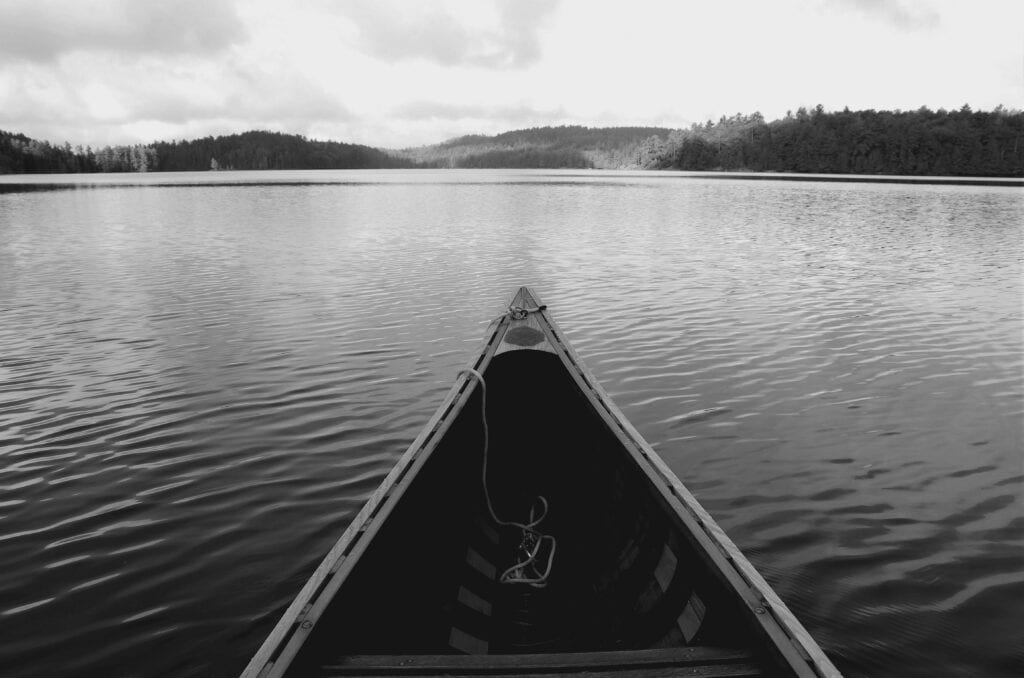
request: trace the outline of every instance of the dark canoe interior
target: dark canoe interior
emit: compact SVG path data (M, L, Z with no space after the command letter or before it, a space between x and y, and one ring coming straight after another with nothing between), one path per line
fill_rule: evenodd
M489 485L499 517L523 521L535 496L544 495L551 509L538 529L558 539L551 579L545 588L497 583L498 576L511 564L522 534L518 528L495 526L488 515L481 486L482 432L479 387L470 399L348 577L297 656L288 675L425 674L561 672L566 667L672 676L688 660L697 675L768 675L774 663L738 602L704 561L644 474L582 393L556 354L525 350L495 356L486 371L490 453Z

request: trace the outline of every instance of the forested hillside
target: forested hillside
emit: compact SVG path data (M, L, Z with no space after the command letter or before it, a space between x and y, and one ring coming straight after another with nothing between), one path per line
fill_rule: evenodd
M302 136L260 131L251 131L240 134L176 142L159 142L152 145L157 159L151 169L162 171L217 169L254 170L269 169L369 169L415 167L415 163L372 147L338 142L309 140Z
M250 170L267 169L363 169L417 167L417 163L373 147L329 141L314 141L301 136L261 131L184 141L158 142L148 145L106 147L94 151L91 147L56 146L29 138L24 135L0 131L0 173L51 172L129 172L226 169Z
M767 123L759 113L735 116L673 132L654 167L685 170L738 170L792 172L954 176L1024 176L1024 113L997 108L992 112L973 111L967 106L952 112L922 108L916 111L857 111L825 112L820 105L810 112L803 108L785 118Z
M504 168L509 167L631 169L645 167L659 157L658 153L665 148L671 130L666 128L638 127L594 128L582 126L561 126L534 128L507 132L493 136L476 135L460 137L436 145L402 150L400 154L412 160L440 167L475 167Z

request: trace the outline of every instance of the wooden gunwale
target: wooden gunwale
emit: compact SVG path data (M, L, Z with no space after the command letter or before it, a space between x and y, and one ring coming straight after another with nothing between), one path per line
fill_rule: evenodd
M327 606L381 526L403 495L460 411L464 408L477 384L476 380L463 373L457 379L434 415L368 500L349 526L323 559L241 674L241 678L272 678L283 675ZM482 350L473 365L474 369L483 372L494 355L509 319L506 315L491 324Z
M537 294L528 288L529 293L541 308L537 312L546 320L541 325L549 341L584 394L591 402L595 409L658 490L659 495L683 524L683 532L691 538L700 553L706 557L713 571L721 574L724 582L742 598L763 631L774 642L770 643L797 675L812 678L843 678L839 672L799 621L720 527L622 413L568 343L562 340L560 329L548 314Z

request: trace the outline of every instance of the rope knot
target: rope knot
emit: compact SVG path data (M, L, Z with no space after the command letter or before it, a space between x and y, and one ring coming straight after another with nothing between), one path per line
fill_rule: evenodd
M527 308L514 305L510 305L508 312L509 317L514 320L523 320L531 313L542 311L546 309L546 305L541 305L534 308Z

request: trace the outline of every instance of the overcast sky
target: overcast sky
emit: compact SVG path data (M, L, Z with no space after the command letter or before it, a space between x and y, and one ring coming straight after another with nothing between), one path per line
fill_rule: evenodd
M930 108L1024 108L1024 0L774 0L718 2L711 0L480 0L431 2L403 0L0 0L0 128L55 142L90 144L134 143L267 129L386 147L432 144L457 135L557 124L685 126L724 115L760 111L771 120L799 107L902 109Z

